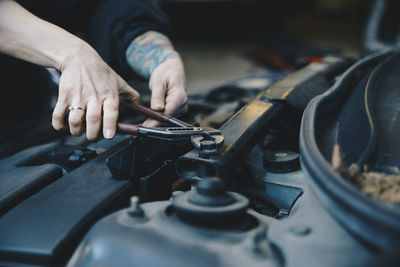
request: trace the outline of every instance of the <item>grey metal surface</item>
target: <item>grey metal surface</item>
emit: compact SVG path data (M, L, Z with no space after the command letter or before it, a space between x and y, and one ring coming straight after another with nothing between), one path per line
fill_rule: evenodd
M272 250L267 241L266 235L267 225L273 220L249 210L247 214L258 221L258 224L250 229L209 228L191 225L166 212L170 203L164 201L148 203L141 205L145 214L144 218L137 218L130 216L126 210L119 211L103 219L94 226L87 235L75 253L68 266L192 266L279 266L279 260Z
M279 248L283 256L286 267L309 266L323 266L327 267L348 266L380 266L384 262L389 263L389 260L383 260L384 255L377 255L376 251L350 234L326 211L316 198L312 191L308 187L304 194L295 205L289 217L272 223L269 228L268 233L269 241Z
M325 266L329 267L366 266L395 266L396 260L389 255L379 253L372 247L367 245L352 235L324 209L309 187L304 187L305 193L293 207L289 217L279 220L264 216L252 210L248 210L247 214L258 222L251 227L231 228L222 226L218 228L203 227L181 221L173 212L168 201L147 203L140 205L144 215L132 215L130 209L125 209L108 216L100 221L92 228L76 251L68 266L224 266Z

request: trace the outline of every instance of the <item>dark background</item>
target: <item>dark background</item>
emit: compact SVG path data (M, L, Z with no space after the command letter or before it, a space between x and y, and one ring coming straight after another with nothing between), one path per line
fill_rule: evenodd
M302 1L290 0L238 0L234 1L224 0L162 0L157 3L169 16L171 23L171 37L177 50L181 53L186 68L189 93L197 93L225 82L248 75L257 74L273 70L286 71L298 68L320 56L335 54L354 57L358 57L366 53L363 47L363 36L366 23L373 1L369 0L306 0ZM394 1L389 1L391 6L386 17L382 37L391 40L398 29L397 13L399 4ZM285 64L278 64L270 58L279 58Z

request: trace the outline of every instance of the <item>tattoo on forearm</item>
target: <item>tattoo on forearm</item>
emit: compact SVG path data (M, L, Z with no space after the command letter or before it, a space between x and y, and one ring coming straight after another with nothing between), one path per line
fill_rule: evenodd
M156 67L168 59L173 58L178 58L179 56L175 51L172 46L168 38L162 34L155 32L149 31L136 38L129 46L126 52L126 58L128 63L134 71L140 75L145 78L149 78Z

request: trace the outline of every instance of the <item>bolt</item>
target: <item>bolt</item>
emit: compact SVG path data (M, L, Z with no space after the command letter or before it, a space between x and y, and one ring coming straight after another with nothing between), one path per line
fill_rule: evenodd
M208 140L204 139L200 141L200 149L208 149L208 150L212 149L216 149L217 147L216 142L213 140Z
M131 203L130 207L131 209L135 209L135 210L139 208L139 198L136 196L132 196L130 200L130 205Z
M128 212L131 216L138 217L143 217L144 215L144 213L140 206L139 199L137 196L132 196L130 200L130 206L128 210Z

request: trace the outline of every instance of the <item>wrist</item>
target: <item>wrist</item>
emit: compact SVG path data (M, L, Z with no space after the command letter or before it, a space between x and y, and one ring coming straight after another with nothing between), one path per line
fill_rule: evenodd
M155 71L153 70L166 61L170 59L175 59L180 60L180 56L179 55L175 50L171 49L163 49L163 51L158 51L159 56L155 57L155 58L151 67L150 68L150 75L153 71Z
M148 79L156 68L160 65L166 61L171 59L175 59L180 61L180 57L178 53L172 48L160 47L155 47L152 49L145 52L147 53L138 52L128 48L126 55L126 59L129 66L137 73L144 78Z
M170 49L162 51L159 52L160 56L156 57L151 63L149 67L144 69L149 73L147 73L147 77L150 78L154 71L158 67L167 61L172 60L178 61L181 62L179 54L174 50L168 50Z
M61 51L57 54L55 62L56 66L55 68L61 72L69 65L75 60L85 56L85 55L93 53L94 49L90 47L90 45L78 38L74 38L71 40L58 51Z
M167 60L174 58L180 60L178 53L174 49L171 43L167 37L160 33L152 31L148 31L134 39L130 44L125 52L126 60L131 69L144 78L148 79L156 68L161 64Z

